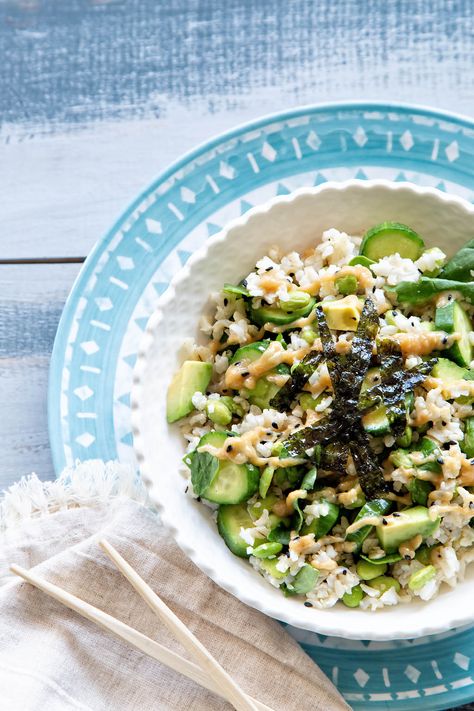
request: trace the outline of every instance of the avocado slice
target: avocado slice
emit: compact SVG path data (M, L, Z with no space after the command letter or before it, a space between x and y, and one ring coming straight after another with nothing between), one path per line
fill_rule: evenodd
M425 538L431 535L438 528L440 521L439 517L432 521L429 515L429 509L423 506L417 506L390 515L384 516L382 523L376 526L376 531L380 544L387 554L396 552L402 543L409 540L415 536L420 535Z
M322 302L321 306L325 316L329 328L333 330L352 331L356 331L359 322L363 304L356 295L352 294L338 300Z
M197 361L185 361L178 372L174 376L169 386L167 396L167 422L172 423L189 414L194 408L192 401L193 395L198 391L204 393L208 386L212 376L212 363Z

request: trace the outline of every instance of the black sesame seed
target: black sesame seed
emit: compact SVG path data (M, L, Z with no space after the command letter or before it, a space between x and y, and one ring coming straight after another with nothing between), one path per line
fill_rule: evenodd
M442 457L438 457L436 461L438 461L436 462L442 465L444 463L444 459Z
M267 272L272 270L274 268L271 266L268 267L264 270Z
M457 443L457 441L451 441L450 440L449 445L456 445Z
M387 525L388 523L386 519L384 518L382 518L382 523L383 525Z
M276 422L272 422L272 426L274 429L278 429L278 424Z
M232 365L238 366L242 363L239 361L236 362Z
M300 539L300 536L297 536L291 540L296 541Z
M265 445L266 443L266 441L265 440L262 440L261 439L260 444Z
M228 304L228 299L226 298L224 298L223 302L224 306L227 306Z
M422 270L418 268L418 272L421 274L423 274Z
M347 569L344 569L342 572L343 575L347 575Z
M404 559L407 560L411 560L411 556L409 554L405 554L407 555L404 555Z
M241 374L241 376L245 378L246 377L250 375L249 371L243 371Z
M474 459L471 459L470 464L473 465L474 465Z
M416 325L414 321L412 319L411 323L412 327L416 327Z
M448 295L447 300L450 301L451 301L453 297L451 296L453 295Z
M313 606L311 602L309 601L305 601L304 604L305 607L309 607L312 608Z
M375 293L376 289L376 286L373 286L372 289L372 293Z
M442 425L443 427L447 426L447 422L443 420L442 423Z
M185 493L187 493L189 489L189 486L186 486L185 491Z
M449 337L445 336L442 338L442 342L444 345L448 343L448 338Z
M226 448L226 452L231 452L233 448L232 445L228 445Z
M400 517L400 513L396 512L394 512L393 515L395 517Z
M245 278L241 283L241 285L245 288L247 285L247 281Z

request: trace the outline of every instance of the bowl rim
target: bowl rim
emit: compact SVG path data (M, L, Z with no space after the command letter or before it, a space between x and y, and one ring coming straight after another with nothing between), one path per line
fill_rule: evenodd
M206 259L208 252L215 245L225 241L233 230L244 227L249 221L268 212L278 205L293 202L299 198L331 191L343 191L354 188L369 191L377 187L396 192L408 192L423 196L429 195L446 204L455 205L474 219L474 206L462 197L446 193L434 187L422 186L406 181L396 182L384 179L361 180L350 179L345 181L328 181L317 186L299 188L288 194L276 196L252 208L244 214L227 223L219 232L207 239L204 245L191 255L187 262L173 278L165 292L160 296L155 310L150 317L139 345L137 360L134 368L131 395L131 418L134 448L142 478L146 486L151 503L158 510L163 525L167 528L182 551L209 577L218 585L244 603L282 622L301 629L326 635L358 640L385 641L389 639L407 639L442 633L472 623L474 619L474 610L465 612L453 609L452 614L408 633L399 627L399 632L387 634L373 626L374 612L367 611L367 631L362 635L334 622L321 621L318 615L314 615L315 624L309 624L295 615L288 609L269 604L265 604L221 575L219 571L188 538L184 536L168 515L165 503L161 498L157 477L153 475L146 457L141 424L141 411L140 404L148 355L155 339L158 328L164 317L164 309L175 297L178 286L188 279L193 269Z

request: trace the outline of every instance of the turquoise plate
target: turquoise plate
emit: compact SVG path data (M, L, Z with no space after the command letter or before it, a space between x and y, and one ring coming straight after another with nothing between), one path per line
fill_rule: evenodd
M399 181L408 180L474 199L474 124L465 118L410 106L350 103L307 107L263 118L210 141L176 163L141 194L97 245L86 261L64 309L53 351L49 389L49 421L51 445L57 473L77 459L100 458L134 462L130 424L130 389L138 344L150 314L173 276L204 241L232 219L272 196L329 180L384 178ZM291 633L334 681L354 709L444 709L474 700L474 680L470 674L474 645L474 628L450 632L433 638L383 643L345 641L291 629Z

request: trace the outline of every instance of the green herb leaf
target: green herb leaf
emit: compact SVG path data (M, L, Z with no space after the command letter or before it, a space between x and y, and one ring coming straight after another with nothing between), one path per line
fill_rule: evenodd
M388 554L381 558L375 559L370 558L362 554L359 556L364 560L375 565L392 564L401 560L402 556L398 553L394 553L392 554Z
M298 532L300 531L304 521L303 514L299 505L299 501L295 500L293 504L295 513L292 518L292 530Z
M300 486L303 490L311 491L314 487L317 477L317 471L316 467L312 467L304 476Z
M242 285L237 285L235 286L226 282L224 285L223 291L228 294L245 297L249 297L250 295L247 289Z
M448 279L437 278L421 277L419 281L415 282L401 282L393 288L399 302L410 304L420 304L426 302L436 295L444 291L457 291L461 293L467 301L474 304L474 281L465 282Z
M271 530L267 537L269 541L281 543L283 545L288 545L290 540L290 531L285 528L282 523L277 526Z
M446 264L440 273L439 277L443 279L455 280L463 282L467 282L472 281L472 279L474 268L474 240L471 240L458 251Z
M207 452L195 452L192 454L190 467L191 471L191 480L194 492L197 496L201 496L212 482L219 468L219 460L214 456Z

